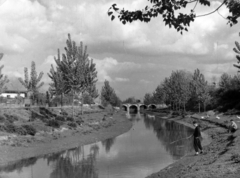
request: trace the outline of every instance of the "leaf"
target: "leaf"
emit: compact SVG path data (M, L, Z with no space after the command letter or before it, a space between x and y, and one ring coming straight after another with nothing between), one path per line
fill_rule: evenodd
M112 14L111 20L113 21L115 18L114 14L113 16Z

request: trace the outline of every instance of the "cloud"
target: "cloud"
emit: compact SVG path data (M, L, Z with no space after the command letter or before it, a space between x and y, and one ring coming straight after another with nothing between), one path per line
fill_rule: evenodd
M128 82L130 80L127 78L115 78L115 81L120 82Z

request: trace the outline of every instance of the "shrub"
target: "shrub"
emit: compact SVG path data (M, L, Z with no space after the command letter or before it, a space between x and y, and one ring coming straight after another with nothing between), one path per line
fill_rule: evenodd
M4 115L0 115L0 122L5 122L6 118Z
M67 119L67 121L74 121L74 119L72 117L68 116Z
M6 122L8 123L5 123L5 131L9 133L14 133L16 130L16 126L14 124L10 123Z
M32 135L34 136L36 133L36 129L31 125L22 125L22 127L26 130L27 134Z
M60 125L59 121L55 120L49 120L47 123L47 125L55 128L59 128L60 126Z
M18 120L18 117L15 115L10 115L5 113L4 115L7 120L11 123L13 123L13 122Z
M77 124L74 122L70 122L69 121L68 126L75 128L77 127Z
M85 121L79 120L78 120L75 122L79 125L80 125Z
M20 126L15 126L15 132L20 135L27 135L28 134L26 129L24 127Z
M61 111L61 114L64 116L68 116L68 113L64 111Z
M65 118L63 116L58 116L54 119L56 120L59 121L63 121L61 122L65 121Z

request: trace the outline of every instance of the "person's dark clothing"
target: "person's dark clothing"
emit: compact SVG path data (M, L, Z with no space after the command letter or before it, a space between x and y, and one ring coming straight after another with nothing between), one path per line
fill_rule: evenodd
M195 126L194 135L193 133L194 138L201 137L200 127L198 125L196 128Z
M201 134L199 126L197 126L194 131L193 138L194 136L194 148L197 153L200 148L200 151L202 151L201 138Z

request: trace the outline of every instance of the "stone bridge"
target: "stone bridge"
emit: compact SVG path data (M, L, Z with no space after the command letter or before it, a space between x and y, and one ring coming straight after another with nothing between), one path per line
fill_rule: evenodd
M140 112L142 110L150 109L154 109L158 108L158 105L154 104L151 104L147 105L139 103L140 104L122 104L122 109L128 112Z

